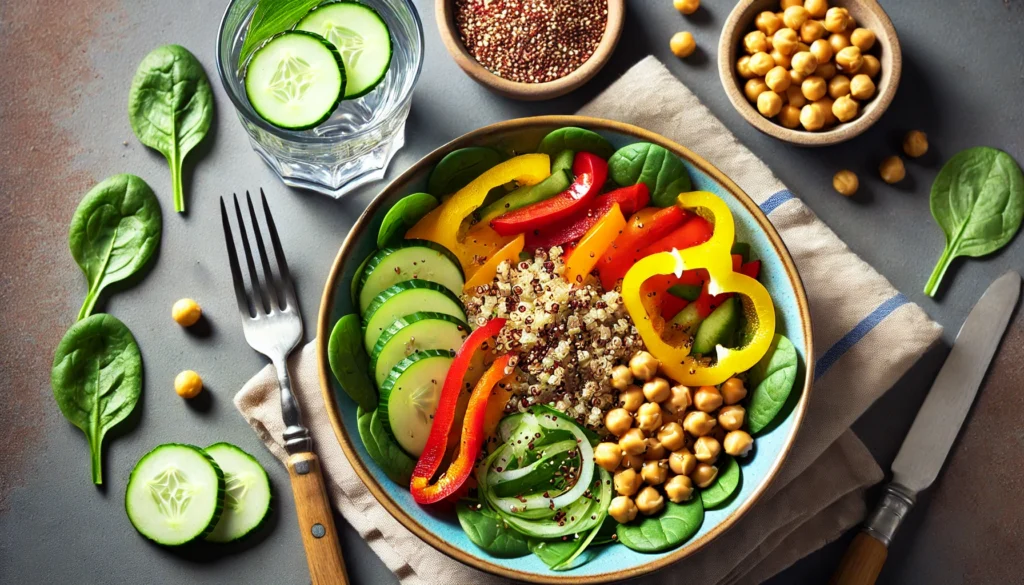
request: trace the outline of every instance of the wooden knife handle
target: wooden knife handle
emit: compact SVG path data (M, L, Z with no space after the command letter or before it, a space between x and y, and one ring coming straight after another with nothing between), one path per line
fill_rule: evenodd
M829 585L873 585L878 577L887 558L888 549L885 544L865 532L860 532L856 536L843 557L838 568L829 581Z
M297 511L299 526L306 554L312 585L348 585L349 581L346 572L339 540L318 457L312 452L292 454L289 458L287 464Z

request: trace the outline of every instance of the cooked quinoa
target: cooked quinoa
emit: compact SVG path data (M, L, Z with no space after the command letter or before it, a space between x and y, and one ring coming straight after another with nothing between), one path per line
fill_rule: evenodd
M562 248L556 247L547 252L539 249L532 261L503 262L491 284L480 286L462 298L473 327L484 325L491 318L500 317L509 320L496 341L497 353L516 352L515 363L522 375L512 387L513 395L505 409L510 412L523 411L533 404L548 404L570 415L582 424L595 429L602 429L604 412L613 406L616 392L611 385L610 374L614 366L627 360L644 346L627 313L618 290L605 291L592 276L575 288L563 276Z

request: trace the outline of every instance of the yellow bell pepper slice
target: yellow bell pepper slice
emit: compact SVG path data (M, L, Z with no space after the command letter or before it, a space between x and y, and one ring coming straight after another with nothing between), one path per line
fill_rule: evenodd
M707 242L687 249L659 253L643 258L628 271L622 285L624 303L649 351L661 362L661 368L676 382L689 386L718 385L736 374L750 369L767 353L775 332L776 322L773 302L766 288L757 280L732 270L731 249L735 235L734 218L724 201L710 192L692 192L679 195L678 203L682 208L694 210L714 222L714 233ZM732 349L717 345L715 365L708 365L690 355L690 342L679 346L668 343L662 337L646 308L641 290L644 282L652 276L674 274L678 276L684 271L704 267L709 275L708 292L713 295L730 292L745 296L744 306L750 326L755 327L752 339L742 348Z
M581 284L589 273L593 270L602 255L619 235L627 223L620 209L619 204L615 203L610 210L595 223L581 238L566 262L565 279L577 286Z
M479 286L491 284L497 273L498 268L501 263L505 261L512 263L518 262L519 255L523 250L525 246L525 234L520 234L514 239L495 253L469 278L465 281L464 288L464 292L471 292Z

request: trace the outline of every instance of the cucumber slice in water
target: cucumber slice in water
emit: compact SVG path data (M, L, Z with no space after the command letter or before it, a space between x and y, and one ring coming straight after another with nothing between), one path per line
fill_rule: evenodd
M221 516L225 490L224 474L213 458L197 447L183 444L165 444L157 447L141 458L131 473L125 493L125 508L130 521L139 533L159 544L170 546L183 545L204 537L214 529Z
M261 525L269 513L271 501L270 483L266 472L255 458L236 446L228 443L217 443L204 449L205 453L213 458L224 474L225 482L224 507L221 517L212 532L204 537L206 541L225 543L238 540L248 535Z
M315 127L330 117L343 95L346 84L346 73L340 56L332 44L319 35L302 31L289 31L276 36L255 52L246 69L245 78L246 94L255 111L268 122L283 129L302 130Z
M413 457L419 457L426 445L444 382L453 360L451 353L443 350L425 350L413 354L394 367L381 387L379 413L384 427L396 440L403 450Z
M336 47L341 56L348 77L343 99L355 99L373 90L384 78L389 68L393 52L391 37L387 25L378 13L368 6L351 1L339 1L315 7L297 24L296 29L315 33L325 38Z

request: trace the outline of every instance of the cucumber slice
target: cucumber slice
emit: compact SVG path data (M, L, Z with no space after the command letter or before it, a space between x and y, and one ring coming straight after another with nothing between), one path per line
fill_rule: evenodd
M268 515L271 502L271 492L269 480L266 472L255 458L235 445L222 442L208 447L203 451L213 459L223 472L225 484L224 505L223 513L212 532L204 537L207 541L224 543L238 540L248 535L260 526Z
M566 171L571 172L575 156L575 152L567 149L560 152L551 159L551 173L554 174L560 171Z
M699 326L694 337L692 352L696 354L711 355L717 345L727 346L731 345L738 327L742 310L740 303L736 297L730 297L712 312Z
M347 77L340 56L333 46L319 35L301 31L289 31L276 36L255 52L245 72L245 88L249 100L257 114L273 125L286 129L299 130L313 128L329 118L342 97Z
M445 350L452 354L460 348L469 331L469 325L451 316L439 313L422 312L413 314L396 320L379 338L371 354L370 369L374 373L376 384L381 386L393 368L400 362L412 354L422 350L433 349Z
M669 323L670 328L680 331L689 337L691 337L695 334L703 320L698 313L698 306L694 303L690 303L674 316Z
M521 187L484 208L479 211L480 222L488 222L501 215L553 197L566 190L572 183L571 174L564 169L553 173L542 181L534 185Z
M380 403L378 410L383 427L393 436L404 451L414 457L419 457L426 445L444 382L453 359L450 352L442 350L425 350L413 354L394 367L380 388Z
M673 295L691 302L696 300L700 295L702 291L702 284L690 285L681 285L674 285L668 288L668 292Z
M340 53L347 75L347 82L345 86L344 99L354 99L362 96L374 89L384 78L390 66L393 51L391 37L387 25L378 13L368 6L354 2L341 1L321 5L312 9L296 26L297 30L315 33L327 39Z
M358 302L360 287L362 276L369 262L374 257L375 251L365 258L360 264L353 275L350 287L351 301L352 299L353 306L358 306Z
M221 515L225 489L224 474L212 458L198 447L174 443L160 445L142 457L131 472L125 495L125 508L130 521L139 533L156 543L168 546L183 545L204 537L214 529Z
M398 319L419 312L435 312L449 315L466 322L466 316L459 300L449 289L432 282L421 280L408 280L390 287L376 296L364 314L364 347L371 354L380 336Z
M446 288L456 295L461 293L465 281L460 263L457 258L442 246L423 240L405 240L392 247L381 249L371 257L360 277L359 308L364 314L376 296L385 290L401 282L416 279L434 282Z

